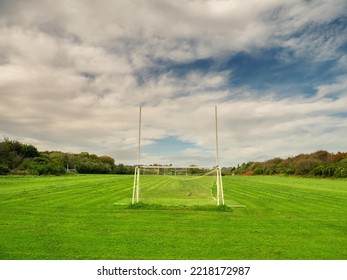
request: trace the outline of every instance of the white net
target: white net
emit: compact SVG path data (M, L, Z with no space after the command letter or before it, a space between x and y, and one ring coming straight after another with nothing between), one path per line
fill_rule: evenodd
M151 166L149 167L139 167L135 175L134 182L133 202L140 202L148 204L175 205L216 205L218 201L218 174L219 168L212 169L193 167L171 167Z

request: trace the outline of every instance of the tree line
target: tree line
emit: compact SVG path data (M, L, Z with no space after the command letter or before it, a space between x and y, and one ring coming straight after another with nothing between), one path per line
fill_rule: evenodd
M252 162L244 163L234 168L229 169L229 174L242 175L276 175L274 174L285 175L312 176L317 177L328 177L347 178L347 153L343 152L331 153L321 150L310 154L300 154L296 156L285 158L287 159L275 158L261 162Z
M111 157L107 156L99 156L85 152L76 154L72 153L66 153L59 151L49 151L39 152L35 146L21 143L17 141L4 138L0 143L0 175L15 174L54 175L61 175L73 172L84 174L134 174L135 167L122 164L115 164L115 160ZM223 168L223 175L290 175L305 176L326 177L347 178L347 153L343 152L331 153L322 150L309 154L302 154L284 159L280 158L275 158L261 162L250 162L242 164L232 168Z
M61 151L49 151L39 152L35 146L21 143L17 141L4 138L0 143L0 175L15 174L51 175L62 175L71 172L86 174L134 174L134 166L127 166L123 164L115 164L114 159L108 156L99 156L85 152L77 154L60 152Z

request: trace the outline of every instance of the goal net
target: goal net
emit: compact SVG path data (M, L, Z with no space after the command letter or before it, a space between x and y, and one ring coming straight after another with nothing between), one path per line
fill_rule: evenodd
M175 205L184 205L188 206L197 205L219 205L224 204L224 198L221 174L220 168L200 168L195 166L185 167L159 166L138 166L135 171L132 202L133 204L141 202L148 204Z

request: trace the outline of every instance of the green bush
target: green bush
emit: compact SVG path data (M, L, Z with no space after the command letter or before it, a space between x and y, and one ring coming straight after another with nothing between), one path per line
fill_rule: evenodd
M5 165L1 164L3 165L0 165L0 175L6 175L10 173L10 169Z

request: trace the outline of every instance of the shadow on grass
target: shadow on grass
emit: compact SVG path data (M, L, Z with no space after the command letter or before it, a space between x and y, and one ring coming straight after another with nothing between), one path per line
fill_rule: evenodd
M152 204L148 204L140 202L135 204L130 204L126 207L127 209L142 210L181 210L202 211L213 211L228 212L232 212L233 208L229 206L225 205L218 205L220 206L212 205L193 205L189 206L185 205L170 205Z

